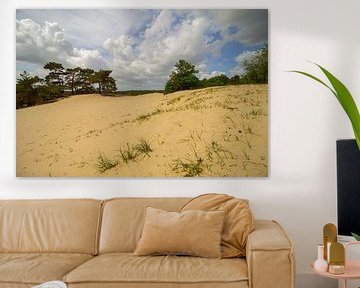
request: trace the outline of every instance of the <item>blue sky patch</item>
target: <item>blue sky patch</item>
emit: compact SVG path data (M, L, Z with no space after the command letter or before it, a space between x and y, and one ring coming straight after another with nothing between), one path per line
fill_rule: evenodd
M229 26L228 29L229 34L231 35L236 34L239 30L239 28L235 26Z

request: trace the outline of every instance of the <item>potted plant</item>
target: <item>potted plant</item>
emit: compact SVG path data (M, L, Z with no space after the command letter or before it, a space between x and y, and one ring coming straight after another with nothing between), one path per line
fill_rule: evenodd
M294 70L290 71L304 75L320 83L329 89L334 95L337 99L347 115L351 123L354 133L358 149L360 150L360 116L359 111L353 98L351 94L344 84L323 67L315 63L314 64L318 66L325 75L330 82L331 86L327 84L318 78L308 73L301 71ZM358 241L360 241L360 235L353 233L351 233L354 238Z

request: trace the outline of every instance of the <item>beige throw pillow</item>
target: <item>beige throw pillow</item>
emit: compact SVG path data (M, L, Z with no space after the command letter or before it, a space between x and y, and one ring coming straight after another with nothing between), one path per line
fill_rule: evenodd
M247 200L241 200L225 194L203 194L191 200L182 207L181 211L196 210L216 211L220 210L226 212L224 223L221 245L223 252L222 257L224 258L241 257L246 256L246 245L248 234L254 230L254 218L249 206Z
M225 212L223 211L205 211L193 210L182 212L170 212L150 207L146 208L145 220L141 237L133 254L138 256L151 255L189 255L210 258L221 258L221 251L220 244Z

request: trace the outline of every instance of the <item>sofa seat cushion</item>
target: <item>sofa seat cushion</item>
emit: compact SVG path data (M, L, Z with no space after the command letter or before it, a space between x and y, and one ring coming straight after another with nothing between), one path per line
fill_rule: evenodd
M101 282L150 283L220 283L247 282L248 278L247 264L244 259L209 259L197 257L181 256L135 256L130 253L111 253L98 256L78 267L64 277L64 281L68 283L97 283Z
M5 283L32 284L38 284L49 281L56 280L62 280L63 276L78 266L92 258L93 256L85 254L59 253L0 253L0 285Z

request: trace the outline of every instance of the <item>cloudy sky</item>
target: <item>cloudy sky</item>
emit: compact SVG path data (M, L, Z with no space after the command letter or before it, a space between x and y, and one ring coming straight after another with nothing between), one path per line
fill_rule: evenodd
M252 57L255 51L268 42L268 17L267 10L121 10L63 10L23 9L16 12L16 47L17 73L27 71L42 77L46 74L42 68L48 61L61 62L66 68L78 66L96 69L111 69L119 90L138 89L163 89L168 76L178 59L184 59L196 65L201 79L224 73L230 77L243 72L242 64L244 60Z

